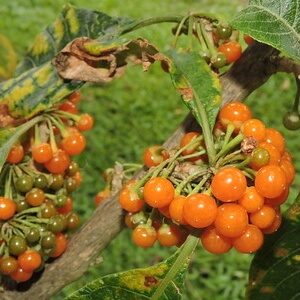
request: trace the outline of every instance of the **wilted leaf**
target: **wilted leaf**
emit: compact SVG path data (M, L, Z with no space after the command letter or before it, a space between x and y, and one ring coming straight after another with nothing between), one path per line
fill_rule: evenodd
M123 39L114 39L107 41L100 38L98 40L94 40L87 38L78 38L73 41L64 48L56 57L53 63L57 68L59 75L66 80L71 80L95 82L108 82L123 75L126 66L128 62L135 64L141 64L145 72L151 64L158 60L168 60L155 47L142 38L126 41Z
M300 61L300 2L297 0L250 0L249 5L238 14L231 24L238 29L248 34L260 42L270 45L296 60Z
M299 299L300 292L300 288L299 284L300 280L300 221L300 196L284 216L283 224L277 232L266 237L263 247L256 253L251 266L249 284L247 291L247 300L263 300L274 299L283 300Z
M192 52L179 52L175 49L167 52L168 57L172 60L170 71L173 82L175 86L181 94L184 102L191 111L201 126L205 126L208 122L211 131L214 126L217 114L221 104L221 86L218 77L214 75L205 61L200 57L198 53Z
M8 38L2 35L0 35L0 82L6 79L11 78L15 71L17 64L17 57L14 49Z
M87 37L94 39L106 34L113 35L118 35L119 30L127 24L130 24L134 21L128 18L114 17L109 16L104 13L87 9L79 8L68 4L64 6L57 19L36 37L28 52L18 66L17 75L27 70L52 60L55 55L66 46L69 42L78 37Z
M160 299L166 299L179 300L182 296L186 271L191 258L191 254L194 250L198 242L199 238L193 236L189 236L185 244L177 250L177 252L166 260L158 264L151 267L132 270L105 276L99 279L93 281L64 299L67 300L71 300L100 299L136 300L147 299L157 300Z

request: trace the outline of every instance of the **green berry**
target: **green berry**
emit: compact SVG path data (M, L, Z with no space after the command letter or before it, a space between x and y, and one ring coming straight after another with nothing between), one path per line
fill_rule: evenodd
M286 113L283 118L283 124L285 127L286 128L290 130L296 130L300 129L300 114L298 112L292 111Z

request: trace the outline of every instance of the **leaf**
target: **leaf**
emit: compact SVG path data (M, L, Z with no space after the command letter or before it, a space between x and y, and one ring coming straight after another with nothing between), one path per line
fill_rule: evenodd
M277 232L266 237L264 245L256 254L252 262L250 270L250 276L246 299L251 300L263 300L274 299L283 300L299 299L295 297L300 294L300 288L299 284L300 280L300 221L300 199L299 195L295 202L286 213L281 227Z
M167 60L167 58L163 55L152 45L145 40L141 38L130 40L121 39L121 38L107 40L99 38L98 40L94 40L87 38L77 38L65 47L56 57L53 62L56 67L59 74L63 79L70 80L96 82L108 82L123 75L125 71L125 67L129 61L133 64L141 64L145 72L151 64L158 60Z
M192 52L179 52L174 49L167 52L168 57L172 60L172 64L170 70L172 80L175 86L181 94L184 102L191 111L202 128L208 123L211 132L214 126L217 114L221 104L221 86L217 76L213 74L206 62L200 57L198 53Z
M291 57L296 60L300 61L300 2L297 0L251 0L248 6L239 13L235 18L232 23L234 27L248 34L258 41L270 45L279 50L286 55Z
M17 64L17 57L14 49L12 45L8 39L3 35L0 34L0 82L6 79L10 79L15 71Z
M52 60L57 53L64 48L67 43L78 37L88 37L94 39L106 34L113 35L118 35L119 30L127 24L131 24L134 20L127 18L115 17L111 17L103 13L87 9L83 9L67 4L63 8L58 17L53 23L47 26L45 30L36 37L28 52L18 67L17 72L18 75L32 68L43 64Z
M29 119L41 111L51 107L60 101L69 94L83 85L83 82L78 82L72 81L66 82L58 76L56 70L49 62L43 65L29 70L17 77L5 81L0 84L0 129L16 122L20 122L24 119Z
M65 300L104 299L132 300L149 299L153 300L164 299L180 300L182 296L186 271L191 258L192 251L194 251L199 239L198 237L190 235L184 245L176 251L176 253L164 261L148 268L142 268L105 276L99 279L94 280L82 288L65 298Z
M0 173L6 160L6 158L10 150L14 144L18 141L21 136L25 133L33 126L41 120L42 118L43 117L39 116L35 118L34 118L27 122L19 126L15 127L10 127L0 130L0 146L1 144L0 151Z

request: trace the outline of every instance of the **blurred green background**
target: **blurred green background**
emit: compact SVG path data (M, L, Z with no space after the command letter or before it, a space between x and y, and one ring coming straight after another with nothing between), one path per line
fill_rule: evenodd
M83 94L81 110L92 114L95 119L95 128L86 135L88 142L86 151L78 159L81 166L84 180L80 190L74 194L75 202L75 209L82 217L83 223L95 210L94 200L95 194L105 186L101 175L105 169L114 165L115 161L124 162L141 162L142 153L147 146L162 143L176 128L188 112L174 88L167 74L161 71L159 64L150 68L147 73L143 73L140 67L129 67L125 76L106 85L86 84L82 90ZM199 300L234 300L243 299L252 255L243 255L233 251L227 254L218 256L207 253L199 246L191 263L187 277L185 294L182 299ZM181 15L194 11L217 13L226 17L228 22L248 1L234 0L202 0L198 1L188 0L143 1L137 0L99 0L73 0L70 4L104 12L112 16L122 16L134 18L168 15ZM0 7L0 33L9 37L18 54L22 55L36 35L56 18L66 1L60 0L2 0ZM124 230L100 255L102 263L91 268L84 277L68 286L52 299L60 299L93 279L104 275L139 267L145 267L166 258L177 249L173 248L167 249L156 245L150 249L139 249L131 243L130 231ZM281 122L283 114L292 107L295 90L295 84L292 75L278 74L270 79L268 83L252 94L246 102L252 108L254 116L261 119L270 127L277 128L285 134L288 148L294 157L296 166L299 171L299 154L298 132L289 132L284 129ZM134 32L132 36L143 36L162 50L172 42L171 24L160 24ZM287 206L299 191L298 173Z

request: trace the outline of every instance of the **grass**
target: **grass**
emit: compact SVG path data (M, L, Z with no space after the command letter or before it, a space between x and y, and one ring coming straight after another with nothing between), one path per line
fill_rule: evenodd
M141 162L141 156L144 149L151 144L160 144L172 133L187 113L187 109L173 87L167 74L161 71L159 65L155 65L146 73L142 73L140 67L129 67L124 77L104 86L89 84L83 87L84 99L80 108L94 116L96 125L94 129L87 134L87 151L78 160L82 168L84 181L80 190L74 196L76 201L75 208L84 222L94 211L94 195L105 186L101 176L105 169L114 165L115 161L126 162ZM199 246L189 268L186 284L186 289L183 299L214 300L230 299L235 300L243 299L247 278L247 274L252 256L239 254L233 251L227 254L218 256L209 254ZM125 16L135 18L157 16L172 14L183 14L189 11L218 12L229 19L243 6L245 1L206 0L198 1L191 0L145 1L132 0L127 2L118 0L109 0L95 1L75 0L71 2L78 6L102 11L113 16ZM0 32L9 37L20 56L27 48L28 44L40 30L55 19L65 1L61 0L20 0L16 1L2 0L0 11ZM166 249L157 245L150 249L138 249L131 243L129 230L124 230L100 255L103 260L101 264L91 268L84 277L67 287L52 299L60 299L93 279L104 275L139 267L145 267L166 258L176 250L174 248ZM247 101L256 117L261 119L271 127L278 128L286 134L288 147L296 158L299 152L296 132L288 132L282 127L280 117L292 106L293 96L293 77L280 75L275 76L266 84L251 95ZM144 37L162 49L172 40L170 24L163 24L140 30L135 35ZM300 188L296 182L292 190L292 198ZM299 160L295 166L300 169Z

